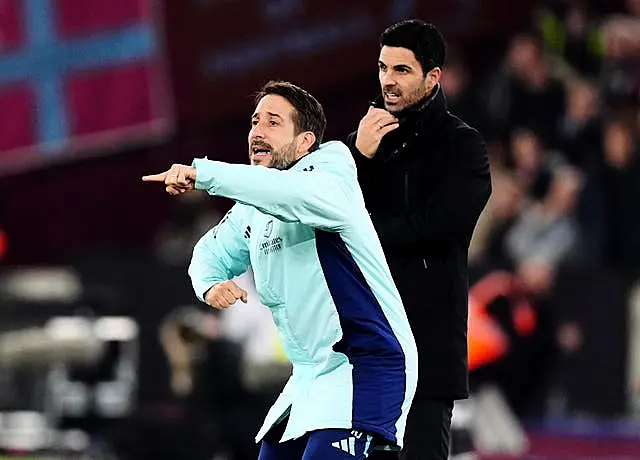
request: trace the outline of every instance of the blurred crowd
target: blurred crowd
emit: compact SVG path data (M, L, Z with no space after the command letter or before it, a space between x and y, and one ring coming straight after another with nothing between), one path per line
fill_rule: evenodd
M468 79L463 60L457 56L451 59L443 76L443 84L452 111L479 128L488 140L493 170L494 191L491 203L478 229L471 253L472 261L522 269L525 277L527 262L535 262L555 268L564 263L585 263L604 264L634 273L640 268L640 214L634 212L640 204L638 149L638 133L640 126L640 0L628 0L628 13L606 17L595 16L584 1L555 2L536 11L530 28L512 38L501 66L490 73L487 84L478 85Z
M616 273L626 297L640 273L640 146L640 0L626 0L626 10L603 14L585 0L547 1L532 12L530 23L510 39L500 65L488 70L485 79L472 78L462 53L453 49L441 80L451 111L478 128L487 138L492 165L493 195L477 227L470 253L470 263L474 270L473 284L489 274L504 271L512 276L510 283L497 298L504 298L515 289L533 303L538 323L528 355L517 355L530 361L525 365L512 363L507 368L513 372L515 366L521 378L505 384L512 403L521 414L529 414L543 402L531 396L535 384L543 390L549 390L548 376L557 353L569 354L580 348L588 331L577 321L561 321L562 312L552 311L560 273L590 269ZM522 342L523 334L515 331L513 343ZM507 313L506 323L514 324L513 315ZM492 300L493 314L501 308Z

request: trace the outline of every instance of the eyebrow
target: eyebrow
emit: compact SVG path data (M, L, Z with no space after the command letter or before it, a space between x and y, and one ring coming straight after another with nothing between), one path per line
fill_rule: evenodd
M280 115L272 112L267 112L267 115L271 116L269 117L274 117L282 119L284 118ZM252 119L258 117L259 115L258 113L254 113L252 116Z
M407 64L399 64L392 67L396 70L408 69L406 70L413 70L413 67ZM383 66L388 67L387 64L380 60L379 59L378 64L379 66Z

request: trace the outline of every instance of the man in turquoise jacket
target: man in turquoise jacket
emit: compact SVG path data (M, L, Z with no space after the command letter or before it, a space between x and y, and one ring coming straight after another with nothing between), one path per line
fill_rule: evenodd
M194 248L189 274L197 297L214 308L227 308L248 295L232 281L252 266L260 302L270 308L286 354L293 365L293 374L267 416L255 440L262 441L260 460L294 460L394 458L402 445L405 423L417 382L417 352L410 326L359 188L355 164L347 147L341 142L321 143L326 123L321 104L306 91L287 82L269 82L259 93L249 135L249 156L253 166L196 159L191 166L175 165L161 175L145 176L142 180L164 182L170 195L196 189L237 202L217 226L204 235Z

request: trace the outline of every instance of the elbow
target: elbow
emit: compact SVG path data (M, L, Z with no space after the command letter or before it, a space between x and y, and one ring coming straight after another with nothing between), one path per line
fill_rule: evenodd
M199 265L198 260L198 255L199 251L198 249L201 244L199 241L195 246L192 253L191 259L189 265L187 269L187 273L192 282L195 278L196 273L197 269L196 267Z
M195 270L193 262L192 261L187 270L187 273L191 282L193 283L195 280L196 279L195 274Z
M194 271L191 265L187 271L187 272L190 279L191 286L193 291L195 295L200 301L204 301L203 298L203 292L200 292L198 279L195 275Z

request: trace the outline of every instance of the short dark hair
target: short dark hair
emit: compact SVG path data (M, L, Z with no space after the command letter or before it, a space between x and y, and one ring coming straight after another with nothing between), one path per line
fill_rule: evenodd
M296 134L307 131L313 132L316 138L315 142L309 150L310 152L316 150L322 142L322 140L326 126L326 119L322 105L307 91L289 82L283 81L268 81L256 95L255 100L256 106L263 97L271 94L278 95L286 99L294 108L293 118Z
M381 47L385 46L406 48L413 52L417 60L420 64L424 75L435 67L443 67L445 62L446 52L446 45L443 37L434 25L417 19L412 19L399 22L388 27L381 35L380 44Z

